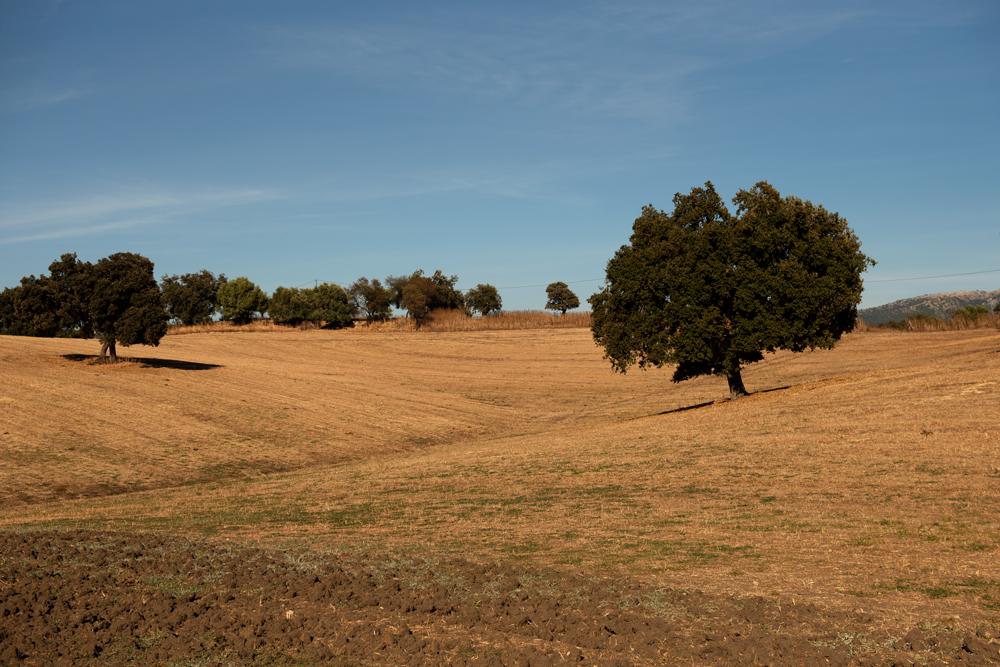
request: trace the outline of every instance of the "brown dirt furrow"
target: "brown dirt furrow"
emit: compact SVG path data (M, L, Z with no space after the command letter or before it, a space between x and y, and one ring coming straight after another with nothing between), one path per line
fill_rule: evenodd
M865 631L874 620L863 613L838 612L811 604L779 604L769 598L708 595L699 591L659 587L627 578L599 578L459 558L439 559L382 554L286 551L149 534L52 531L0 533L0 665L304 664L357 665L617 665L690 664L831 665L1000 664L1000 633L932 631L914 627Z

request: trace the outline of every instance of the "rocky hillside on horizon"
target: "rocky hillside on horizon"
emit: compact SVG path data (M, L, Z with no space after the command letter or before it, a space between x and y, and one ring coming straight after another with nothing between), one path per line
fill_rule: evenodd
M896 301L891 303L857 311L859 318L870 325L891 321L897 321L918 313L922 313L945 319L955 310L968 305L982 305L992 310L1000 300L1000 289L991 292L983 291L963 291L925 295Z

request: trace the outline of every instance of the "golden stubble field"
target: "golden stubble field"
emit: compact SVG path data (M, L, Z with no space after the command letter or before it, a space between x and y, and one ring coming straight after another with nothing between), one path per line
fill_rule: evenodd
M743 372L751 397L727 402L725 379L705 378L674 385L668 369L614 375L586 329L444 333L296 332L169 335L159 347L125 350L135 361L115 367L91 365L95 342L0 337L0 528L74 528L161 532L337 551L366 550L519 562L595 574L623 574L667 586L696 588L716 594L814 602L835 610L864 610L890 623L1000 626L1000 332L988 330L910 334L849 334L833 351L775 355Z

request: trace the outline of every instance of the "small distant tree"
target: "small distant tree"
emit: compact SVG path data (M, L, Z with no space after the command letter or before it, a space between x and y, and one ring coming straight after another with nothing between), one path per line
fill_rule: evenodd
M167 312L170 317L185 325L203 324L211 321L218 306L218 289L228 281L223 273L217 277L208 270L203 270L199 273L190 273L182 275L162 276L161 287Z
M278 287L268 302L268 313L272 320L280 324L296 325L305 321L324 322L324 328L341 328L353 325L352 312L346 292L336 284L323 283L314 288L303 289Z
M396 276L388 276L386 279L386 288L388 291L390 305L398 309L403 309L403 290L409 282L413 276L423 276L423 270L419 270L410 276L406 275Z
M1000 301L998 301L994 306L993 310L994 314L1000 315Z
M578 308L580 304L578 297L570 289L566 283L562 282L553 282L546 289L548 300L544 309L559 310L563 316L567 310Z
M356 312L351 305L348 295L339 285L325 282L313 288L302 290L306 305L306 317L307 321L324 322L323 329L336 329L353 326L353 317Z
M461 291L454 288L459 276L446 277L439 269L430 279L426 277L421 269L408 276L389 276L386 280L390 296L390 303L397 308L407 310L409 316L421 321L430 311L437 309L458 309L465 310L465 299ZM408 306L406 296L408 290L411 297Z
M239 324L249 323L256 315L265 313L268 309L268 297L259 287L245 277L239 277L220 286L217 292L217 297L223 319Z
M273 322L280 324L297 325L306 319L306 304L298 288L278 287L267 301L267 314Z
M417 328L421 326L425 318L432 310L438 294L438 287L430 280L421 276L411 278L403 288L402 297L402 306L407 312L408 316L414 320Z
M499 314L502 309L502 300L497 290L494 286L487 284L479 284L474 288L468 290L465 295L465 303L469 311L480 313L483 316L487 316L493 313Z
M347 292L353 310L366 318L367 322L388 320L391 315L391 293L377 278L370 281L366 277L362 277L349 286Z
M437 309L466 310L465 299L463 293L455 288L458 281L458 275L453 275L447 278L441 270L436 270L429 280L438 288L435 301L432 305L432 309Z

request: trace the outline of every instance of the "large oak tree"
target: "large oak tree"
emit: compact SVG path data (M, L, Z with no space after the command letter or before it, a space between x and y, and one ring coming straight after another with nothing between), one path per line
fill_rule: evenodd
M589 299L593 309L592 333L616 371L624 372L635 363L641 368L675 363L674 382L709 374L726 376L733 398L747 394L740 372L745 365L762 360L765 351L829 348L856 324L862 289L861 273L875 263L860 251L861 244L843 217L795 197L783 197L766 181L739 192L733 200L738 212L732 216L710 182L686 195L675 194L673 212L667 213L647 205L634 224L630 244L621 247L607 264L606 287Z

